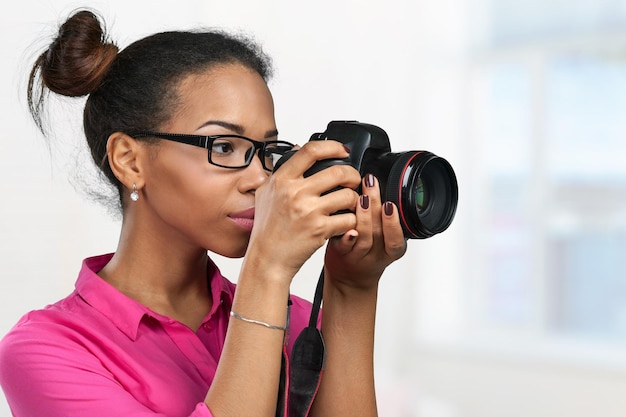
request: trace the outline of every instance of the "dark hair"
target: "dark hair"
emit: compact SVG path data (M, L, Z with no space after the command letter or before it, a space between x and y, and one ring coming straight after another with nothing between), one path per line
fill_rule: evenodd
M144 130L158 130L159 126L168 121L176 110L178 101L176 89L179 82L187 76L221 64L239 63L257 72L267 82L272 73L271 60L251 38L218 30L172 31L157 33L134 42L120 52L117 46L109 40L105 32L102 18L91 10L81 10L76 12L61 25L56 38L36 61L29 76L28 93L28 103L31 114L40 130L46 135L43 119L46 98L48 90L61 95L75 97L88 95L84 110L83 121L84 132L94 161L113 185L121 192L121 185L111 171L106 152L106 144L109 136L116 131L129 133Z

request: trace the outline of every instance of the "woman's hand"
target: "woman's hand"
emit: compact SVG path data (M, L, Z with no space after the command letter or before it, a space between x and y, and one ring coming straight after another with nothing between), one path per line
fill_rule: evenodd
M312 409L312 416L346 415L377 416L373 363L374 337L378 282L385 268L406 253L406 244L396 208L392 203L381 203L378 181L371 175L366 175L362 183L362 194L356 207L356 227L341 236L331 239L327 247L325 258L324 304L322 318L322 329L326 350L326 360L324 376Z
M362 195L356 208L356 228L339 237L334 238L330 241L326 251L325 264L328 278L332 280L333 284L353 288L372 288L377 286L378 281L384 270L389 264L403 256L406 251L406 241L399 220L397 207L391 202L382 203L378 181L373 175L367 174L362 181Z
M273 263L274 270L278 273L293 277L307 259L333 236L340 236L357 227L357 216L352 212L360 196L354 191L360 183L360 174L353 167L345 165L336 165L322 170L308 177L304 177L304 173L317 161L330 158L342 159L348 157L348 152L342 144L335 141L309 141L274 173L263 186L256 190L256 205L255 222L250 241L247 258L251 250ZM327 194L323 193L339 187L339 190ZM348 211L340 214L332 214L339 211Z

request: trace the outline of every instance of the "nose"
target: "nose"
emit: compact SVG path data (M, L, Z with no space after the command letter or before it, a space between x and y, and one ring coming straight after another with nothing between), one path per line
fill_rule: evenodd
M270 172L264 169L259 150L257 150L256 154L259 158L253 158L249 166L243 169L239 184L240 191L243 193L250 192L254 192L259 187L268 179Z

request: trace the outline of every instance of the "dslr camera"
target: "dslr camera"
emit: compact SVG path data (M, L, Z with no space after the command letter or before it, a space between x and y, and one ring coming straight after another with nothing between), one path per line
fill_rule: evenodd
M455 216L458 198L458 188L455 174L450 164L444 159L424 150L392 153L388 136L384 130L374 125L352 121L331 121L323 133L314 133L309 140L335 140L345 145L350 151L350 155L344 159L329 159L316 162L304 175L308 176L334 165L350 165L359 171L362 176L370 173L376 176L380 185L381 197L383 201L390 201L396 204L405 239L425 239L442 232L449 227ZM275 165L274 171L278 169L295 151L289 151Z

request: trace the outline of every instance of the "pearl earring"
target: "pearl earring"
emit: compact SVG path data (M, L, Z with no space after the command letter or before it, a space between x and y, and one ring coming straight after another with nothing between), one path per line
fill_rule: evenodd
M137 202L139 198L139 195L137 189L136 184L133 184L132 186L133 190L130 195L131 200Z

